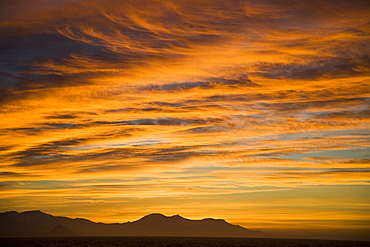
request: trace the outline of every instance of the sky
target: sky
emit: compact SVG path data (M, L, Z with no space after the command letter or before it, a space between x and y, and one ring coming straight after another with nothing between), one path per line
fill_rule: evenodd
M56 215L84 218L105 223L134 221L149 213L178 214L190 219L217 218L252 229L295 235L297 231L315 238L324 232L344 232L352 239L370 232L370 5L369 1L355 0L228 0L127 0L123 1L107 0L2 0L0 7L0 212L37 210Z

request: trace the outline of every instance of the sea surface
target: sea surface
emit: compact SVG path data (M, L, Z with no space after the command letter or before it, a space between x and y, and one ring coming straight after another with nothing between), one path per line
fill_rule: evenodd
M260 247L274 247L324 247L328 246L333 247L366 247L370 246L370 242L354 241L328 240L313 240L291 239L270 239L248 238L202 238L180 237L72 237L68 238L0 238L0 247L55 247L98 247L103 246L126 247Z

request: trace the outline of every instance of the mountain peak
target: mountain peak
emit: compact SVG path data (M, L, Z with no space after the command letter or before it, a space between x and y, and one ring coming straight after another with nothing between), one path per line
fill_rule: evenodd
M220 219L208 218L203 218L202 221L213 221L226 222L224 219Z
M18 214L18 212L16 211L7 211L3 214Z
M143 217L168 217L160 213L153 213L145 216Z
M148 221L164 221L181 220L189 220L177 214L176 215L168 216L165 215L160 213L153 213L145 216L138 220L139 221L143 221L141 220Z
M25 211L18 214L24 215L28 214L29 215L47 215L51 216L52 215L43 212L39 210L33 210L29 211Z
M37 213L46 214L39 210L29 210L31 211L25 211L20 213L22 214Z
M185 218L177 214L172 216L170 217L172 218L185 219Z
M166 218L168 217L164 215L159 213L153 213L151 214L145 215L145 216L140 219L140 220L144 219L153 218Z

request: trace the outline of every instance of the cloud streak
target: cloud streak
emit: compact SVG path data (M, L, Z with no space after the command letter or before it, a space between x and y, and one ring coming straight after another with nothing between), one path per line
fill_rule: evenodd
M86 208L85 217L94 219L94 212L111 212L105 221L132 220L157 208L163 209L165 214L187 214L198 217L202 215L238 220L249 228L260 225L269 217L270 203L278 203L277 213L287 213L285 225L277 215L268 223L277 228L303 221L313 227L318 225L299 215L301 205L299 200L327 187L335 195L325 210L316 205L325 204L325 197L313 196L312 210L317 213L316 222L325 222L326 226L344 227L352 216L364 227L369 203L363 192L369 190L369 53L369 21L370 7L367 1L296 1L290 0L172 1L75 1L3 1L0 10L0 51L3 55L0 61L0 173L3 210L49 209L79 217L80 208L68 209L77 199ZM122 216L115 208L120 204L128 205L128 209L141 208L136 215ZM275 198L289 195L293 208L280 205ZM359 202L346 210L332 206L353 201ZM246 211L255 210L252 226L248 225ZM264 201L262 208L246 203L247 199ZM183 205L178 212L169 212L172 205ZM329 221L326 212L338 216L338 220ZM343 189L352 192L346 198L339 196ZM48 202L57 198L58 202L49 206ZM208 199L214 202L214 206L204 202Z

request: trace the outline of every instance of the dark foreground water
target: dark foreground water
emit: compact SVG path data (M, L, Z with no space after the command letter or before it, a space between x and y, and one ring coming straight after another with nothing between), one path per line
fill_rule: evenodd
M257 246L266 247L272 246L279 247L323 247L327 246L334 247L364 247L370 246L370 242L330 240L309 240L287 239L283 239L231 238L206 238L152 237L77 237L73 238L0 238L0 247L49 247L53 246L60 247L94 247L103 246L126 247L170 247L174 246L183 247L259 247Z

